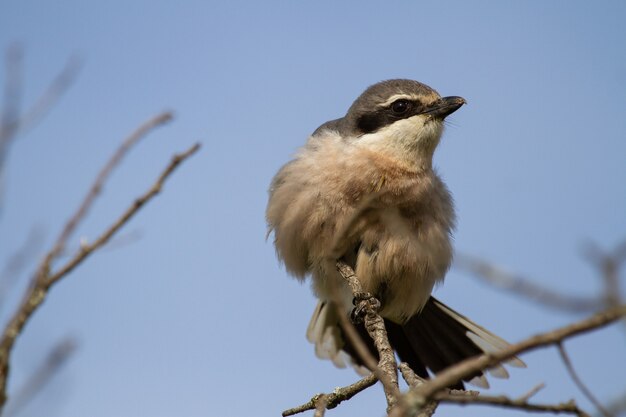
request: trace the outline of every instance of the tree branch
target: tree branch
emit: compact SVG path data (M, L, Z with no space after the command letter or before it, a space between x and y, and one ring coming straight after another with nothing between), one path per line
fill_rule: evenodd
M0 339L0 411L7 400L6 391L10 354L16 339L23 330L24 326L43 302L51 286L69 273L89 256L102 246L136 214L146 203L159 193L165 181L180 164L198 150L201 145L195 144L185 152L173 156L171 161L148 191L135 200L118 219L91 244L84 244L72 258L55 272L51 272L51 260L59 253L59 249L63 247L67 238L86 211L82 210L88 200L87 207L91 204L94 188L99 190L99 186L93 187L76 213L70 220L52 249L46 256L34 275L30 286L17 310L6 326ZM107 177L108 173L106 167L96 179L95 186L102 181L102 176ZM118 162L110 163L106 166L115 166ZM117 152L111 160L116 162ZM149 128L156 125L152 123ZM144 133L140 128L138 132Z
M145 122L134 132L127 138L122 143L102 169L80 205L76 211L67 222L52 249L44 259L44 264L40 268L50 268L50 264L63 250L67 241L78 225L86 216L93 203L100 193L104 184L109 177L112 171L117 167L129 150L151 131L157 127L169 122L173 117L170 112L163 112Z
M556 344L570 337L608 325L626 315L626 304L596 314L586 319L564 327L546 333L540 334L496 352L485 354L465 360L441 372L433 379L411 390L401 398L398 407L393 411L392 416L413 416L428 401L435 398L435 395L464 378L512 358L516 355L542 347Z
M388 406L388 412L395 405L400 394L398 384L397 365L394 353L388 339L384 321L377 311L380 304L375 298L371 296L360 301L358 308L362 308L366 313L364 318L366 330L373 341L379 354L379 362L377 368L380 370L379 377L383 386ZM358 278L351 267L342 261L337 261L336 267L351 289L356 300L364 294L361 284Z
M330 394L318 394L312 397L310 401L300 406L285 410L282 414L283 417L294 415L308 410L312 410L317 408L320 402L325 402L325 408L330 409L334 408L342 402L351 398L360 392L374 385L379 380L373 373L355 383L342 388L337 388Z

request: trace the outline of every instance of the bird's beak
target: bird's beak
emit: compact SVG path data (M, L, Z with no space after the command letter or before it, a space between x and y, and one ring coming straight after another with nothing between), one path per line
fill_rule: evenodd
M451 96L449 97L444 97L439 99L426 108L423 114L427 114L434 118L442 120L450 114L454 112L459 109L463 105L467 103L464 98L456 96Z

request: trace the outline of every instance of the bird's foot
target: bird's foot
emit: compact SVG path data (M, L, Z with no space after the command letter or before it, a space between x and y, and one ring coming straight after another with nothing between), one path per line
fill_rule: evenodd
M356 293L353 299L353 303L354 307L351 312L351 319L353 323L358 324L363 322L365 315L370 314L376 314L379 310L381 306L379 300L374 297L371 293L367 292L360 292Z

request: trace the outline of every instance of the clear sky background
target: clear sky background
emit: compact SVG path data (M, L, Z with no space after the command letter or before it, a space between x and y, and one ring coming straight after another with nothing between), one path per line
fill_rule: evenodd
M71 334L81 347L41 395L20 415L56 417L275 416L321 392L356 381L356 373L317 359L304 335L315 301L308 288L287 277L266 237L264 215L268 185L275 172L322 122L342 116L364 87L387 78L413 78L429 84L443 95L462 95L470 103L454 114L434 161L456 198L459 222L455 245L458 251L484 257L566 294L593 295L602 288L594 271L581 257L581 244L592 240L607 250L626 239L626 1L338 2L84 1L6 0L0 3L0 48L19 40L25 48L25 102L31 104L73 53L81 56L85 64L75 84L43 121L15 143L6 166L0 228L0 261L5 261L36 224L44 228L48 246L119 142L143 121L162 110L173 109L178 117L135 148L115 175L71 246L76 249L80 235L91 240L152 182L172 154L200 140L204 148L176 172L160 195L129 224L123 234L141 238L103 250L54 288L15 346L10 384L13 393L59 339ZM452 270L436 296L512 342L584 317L547 310L481 284L461 270ZM617 326L565 343L581 375L603 402L624 391L626 338ZM575 397L585 409L592 409L568 378L554 348L524 355L528 370L512 370L511 380L494 382L491 394L521 395L540 382L548 384L534 399L541 402L561 402ZM330 416L384 415L385 402L378 386L329 412ZM437 415L500 416L503 410L443 406ZM4 321L28 279L25 272L8 305L0 306Z

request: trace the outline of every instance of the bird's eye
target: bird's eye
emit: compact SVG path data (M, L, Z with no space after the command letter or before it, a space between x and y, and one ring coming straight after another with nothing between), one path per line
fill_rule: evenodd
M410 101L405 99L401 99L394 101L391 105L391 109L393 113L398 114L398 115L403 114L408 111L411 105Z

